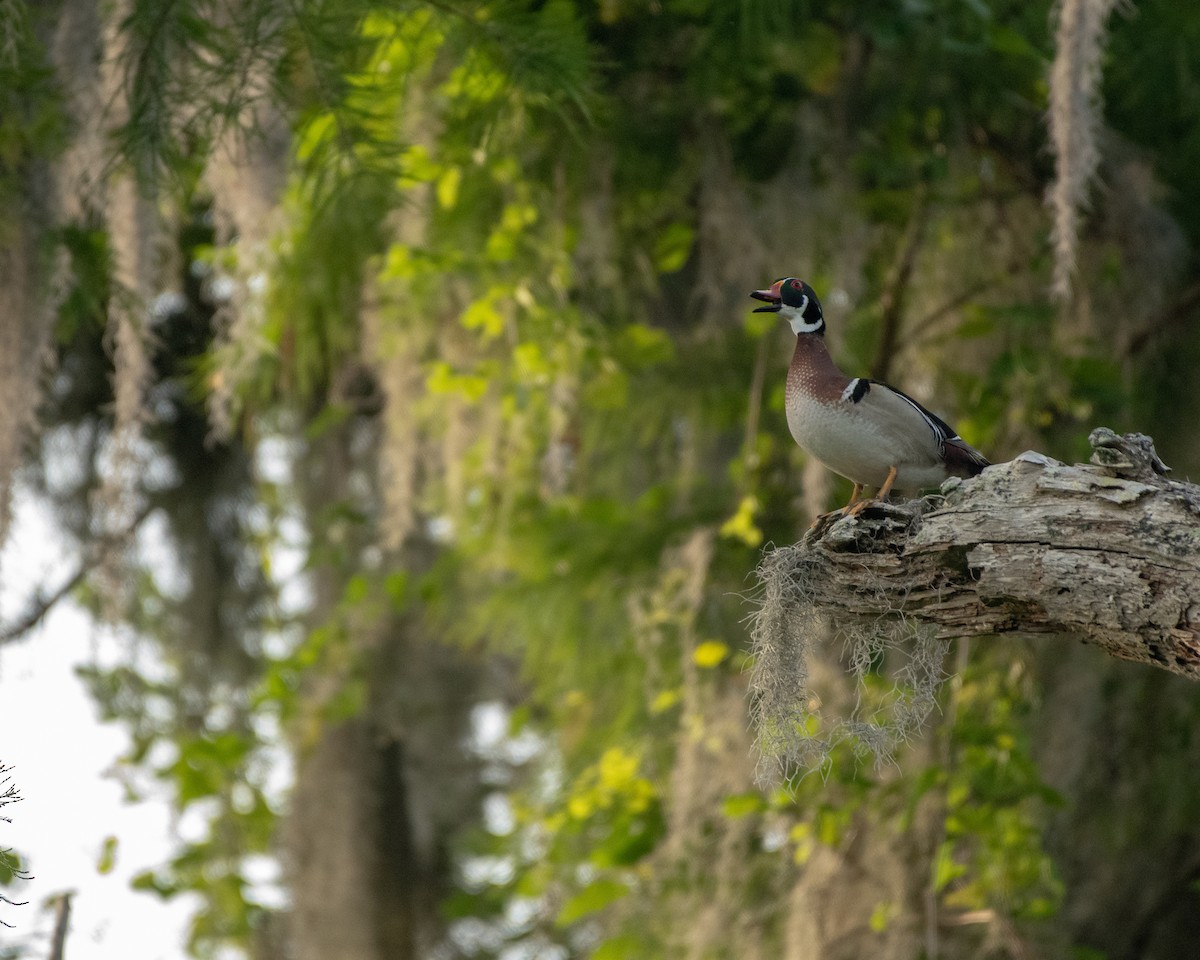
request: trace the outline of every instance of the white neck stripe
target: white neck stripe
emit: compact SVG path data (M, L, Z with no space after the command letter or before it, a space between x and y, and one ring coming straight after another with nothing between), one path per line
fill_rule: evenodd
M824 322L822 318L814 322L810 323L805 321L801 313L798 313L788 319L794 333L798 334L805 333L814 333L824 329Z

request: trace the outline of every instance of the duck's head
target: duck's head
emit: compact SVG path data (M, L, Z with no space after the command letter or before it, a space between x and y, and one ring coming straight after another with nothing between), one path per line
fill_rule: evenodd
M822 307L816 293L810 285L800 279L789 277L775 281L768 289L751 291L750 297L766 302L766 306L756 308L755 312L776 312L786 319L795 333L823 335L825 330Z

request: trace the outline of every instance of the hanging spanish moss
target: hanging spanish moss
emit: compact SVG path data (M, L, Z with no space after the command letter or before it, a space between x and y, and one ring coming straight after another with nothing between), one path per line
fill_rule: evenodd
M1061 301L1070 300L1077 258L1081 220L1088 207L1089 192L1100 161L1099 135L1103 125L1100 100L1101 66L1107 19L1118 0L1060 0L1055 38L1055 57L1050 71L1048 120L1051 146L1055 159L1055 175L1048 197L1053 219L1052 232L1054 250L1053 295Z

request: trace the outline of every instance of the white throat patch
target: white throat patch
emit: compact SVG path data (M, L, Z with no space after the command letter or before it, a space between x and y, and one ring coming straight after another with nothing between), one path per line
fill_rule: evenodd
M785 305L781 307L780 313L789 323L793 332L797 334L806 333L814 333L824 328L824 319L819 319L815 322L809 322L805 320L804 313L808 306L810 301L807 295L802 295L800 306L794 307Z

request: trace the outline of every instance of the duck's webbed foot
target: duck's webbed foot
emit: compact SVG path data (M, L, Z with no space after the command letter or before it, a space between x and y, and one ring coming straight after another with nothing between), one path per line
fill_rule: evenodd
M840 508L817 516L810 525L809 530L814 530L824 526L843 516L852 515L859 509L858 505L864 502L859 499L865 486L858 483L854 483L852 494L847 504Z
M892 465L883 485L879 489L875 497L868 498L855 501L855 497L847 506L845 516L856 516L869 507L887 501L891 490L898 474L898 468ZM856 489L860 489L856 484Z

